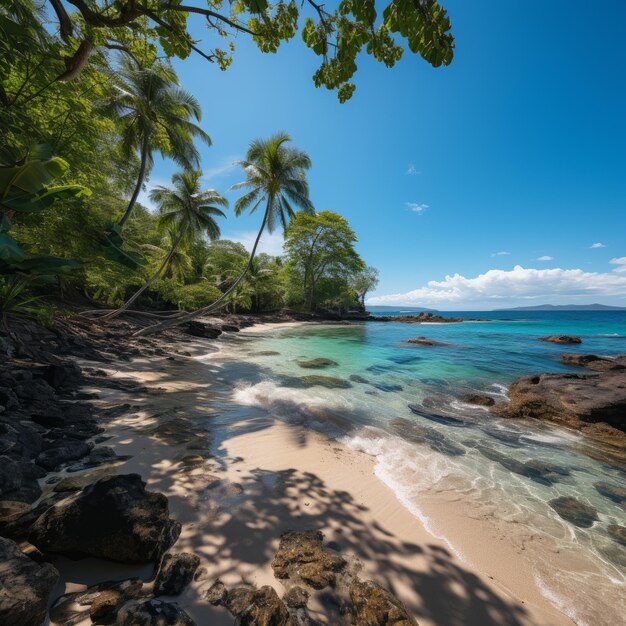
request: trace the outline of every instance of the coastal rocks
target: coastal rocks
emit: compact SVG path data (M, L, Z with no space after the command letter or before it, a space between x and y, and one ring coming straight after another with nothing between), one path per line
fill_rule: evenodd
M278 551L271 564L277 579L289 579L295 582L300 581L316 589L322 589L327 586L334 586L336 581L336 575L345 569L347 563L345 559L335 552L323 547L323 532L311 530L298 532L292 531L284 533L281 537Z
M297 378L289 379L286 386L305 388L316 386L321 386L330 389L345 389L353 387L350 382L344 379L334 377L319 375L309 375Z
M154 586L154 591L155 595L179 595L187 585L191 582L200 562L199 557L192 553L181 553L172 555L168 553L163 556Z
M429 347L442 346L450 345L433 339L422 336L418 337L407 339L407 343L415 345L425 346Z
M29 541L43 552L86 555L128 563L138 563L156 560L174 543L180 533L180 524L170 519L167 499L163 494L145 491L145 484L137 473L103 479L62 500L46 511L32 525Z
M211 339L216 339L222 334L222 330L211 325L196 321L190 321L183 327L183 331L187 334L195 337Z
M402 391L403 387L398 384L382 383L375 383L373 386L377 389L384 392L395 392Z
M224 332L239 332L240 328L237 326L230 324L222 324L220 328Z
M402 603L389 592L372 581L359 581L352 584L349 589L354 623L359 626L417 626L417 622L408 612Z
M531 460L526 462L522 462L507 456L490 447L478 445L476 447L479 452L488 459L498 463L503 467L511 472L528 478L538 483L550 486L562 478L570 473L568 469L558 465L536 460Z
M447 456L461 456L465 455L465 450L461 447L453 443L442 434L434 429L419 425L403 418L392 419L391 425L392 431L402 438L417 444L423 444L427 445L433 450L441 453Z
M588 528L592 526L594 522L598 520L597 512L595 508L589 505L583 503L573 497L562 496L549 501L548 504L557 512L560 517L576 526L583 528Z
M97 584L82 591L63 595L54 603L50 610L50 618L52 622L66 626L72 626L89 618L96 624L110 624L114 622L121 606L128 600L138 598L142 593L143 582L139 577L120 581L109 581Z
M540 341L558 344L580 344L583 342L579 336L567 335L551 335L538 338Z
M215 606L222 604L225 600L228 594L227 590L224 584L221 580L217 579L211 586L202 593L202 597L211 604Z
M298 366L302 368L309 369L321 369L333 366L337 366L339 364L337 362L330 359L324 358L315 358L309 360L301 361L297 361Z
M614 358L602 357L591 354L583 354L565 353L561 355L561 362L568 365L582 366L595 371L602 371L626 369L626 355L621 355Z
M117 615L116 626L196 626L194 621L189 617L187 613L174 603L170 603L155 599L151 599L143 602L132 602L124 606Z
M495 405L495 400L493 397L486 394L476 393L468 393L461 398L463 402L473 405L485 407L490 407Z
M296 585L290 588L283 596L283 602L290 608L306 608L309 598L309 592L305 588Z
M18 546L13 541L0 537L0 623L9 625L32 626L38 626L44 621L47 610L48 598L58 579L58 572L51 564L40 565L22 553Z
M408 407L413 413L422 417L440 424L452 427L465 427L470 424L466 421L450 416L430 411L422 405L413 404L409 404Z
M623 546L626 546L626 526L616 525L618 524L614 524L608 526L607 530L609 535L614 541Z
M595 489L602 495L616 503L621 505L626 503L626 488L624 487L601 481L594 483Z
M579 428L582 422L605 422L621 430L626 430L626 371L619 370L590 374L545 374L523 377L515 381L509 388L509 403L497 405L494 410L503 417L544 419Z
M89 454L93 448L93 444L78 440L59 440L51 447L41 452L36 459L36 463L41 466L50 471L58 468L65 463L81 459Z
M348 380L356 383L363 384L369 384L370 381L366 378L357 374L354 374L349 376Z
M32 503L40 497L41 493L41 489L37 479L41 478L46 474L43 470L35 464L4 455L0 457L0 501L6 501Z
M253 589L245 587L239 587L231 590L227 595L224 602L227 609L238 619L237 623L241 626L286 626L289 622L289 613L285 605L271 586L264 586L258 589Z
M478 320L473 318L451 317L445 317L429 312L422 312L416 315L384 316L371 316L367 319L370 321L391 322L408 323L455 323L467 321L489 321L487 320Z

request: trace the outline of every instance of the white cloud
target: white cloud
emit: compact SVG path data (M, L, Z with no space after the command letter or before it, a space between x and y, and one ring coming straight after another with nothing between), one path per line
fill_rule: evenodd
M506 251L501 251L490 254L493 257L506 256L510 255L510 252Z
M470 279L458 274L446 276L443 281L429 281L426 285L405 293L390 294L371 298L368 303L372 305L412 305L475 309L482 307L487 308L512 306L533 303L560 303L565 304L586 298L593 302L599 298L626 298L626 276L609 272L605 273L587 272L580 269L537 269L527 268L517 265L511 270L493 269ZM626 257L614 260L618 265L626 267Z
M554 260L554 258L550 256L546 255L539 257L535 260L540 261L550 261Z
M226 176L239 167L237 163L241 158L237 156L230 156L222 159L216 166L207 169L203 171L203 179L208 182L214 179Z
M596 249L604 248L608 247L604 244L600 242L595 242L597 243L593 243L590 247L590 249Z
M406 201L406 206L412 211L419 214L423 213L425 210L429 208L429 205L423 203L407 202Z
M626 257L620 257L618 258L614 258L610 260L610 263L619 266L617 267L612 270L619 273L626 272Z
M421 171L418 171L413 163L410 163L407 170L407 174L413 176L420 174L421 174Z
M262 236L257 249L257 253L262 253L264 252L273 256L278 256L283 254L283 247L284 239L282 231L277 231L273 233L265 231ZM251 251L259 231L239 231L231 234L224 234L222 238L242 243L247 250Z

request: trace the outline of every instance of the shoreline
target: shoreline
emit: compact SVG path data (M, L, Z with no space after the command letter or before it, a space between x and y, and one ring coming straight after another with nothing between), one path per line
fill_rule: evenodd
M131 455L130 459L115 469L116 473L139 472L150 488L168 496L172 516L183 524L182 533L171 552L192 551L199 555L208 575L200 584L193 583L177 601L197 623L232 624L232 617L223 609L214 609L200 595L217 576L228 586L244 581L258 586L268 584L283 593L269 566L281 532L293 528L318 528L326 534L325 540L349 548L363 565L363 575L381 583L400 598L423 626L435 626L443 623L474 624L564 625L573 623L540 593L528 571L522 577L513 555L494 555L502 567L481 568L469 565L453 554L445 541L436 537L400 502L393 490L375 475L375 459L308 428L292 426L266 417L246 418L233 426L252 431L226 437L214 451L218 456L185 468L186 445L166 440L182 436L166 424L166 435L161 437L159 420L150 417L151 413L165 413L173 407L186 409L200 417L214 392L205 385L208 372L197 370L197 360L210 368L213 361L219 362L219 353L205 350L216 343L189 339L192 355L172 360L141 359L122 365L112 377L131 379L149 388L139 414L115 419L106 426L107 443L120 455ZM78 585L98 582L80 564L61 559L61 573L68 592ZM345 623L339 614L327 621L328 607L313 597L310 606L311 615L322 624ZM125 392L88 388L101 394L100 405L132 400ZM311 491L311 480L316 484L320 500L309 494L308 504L292 493L301 481ZM273 502L277 512L268 513L268 519L250 524L250 512L264 511L267 502ZM453 545L473 542L480 552L483 541L475 532L452 541ZM327 493L340 494L334 507L324 506ZM346 538L345 517L358 527ZM200 494L208 489L210 502L204 511ZM240 556L249 550L255 556L253 564ZM288 484L278 498L275 493L276 484ZM129 566L120 567L120 576L130 576ZM236 551L228 546L237 546L238 559L223 553ZM245 331L259 332L265 329L261 324ZM428 588L429 594L416 594L415 588ZM161 393L151 394L150 385L158 385ZM116 568L110 564L105 566L110 578ZM241 519L228 514L231 510L240 511ZM147 571L144 565L135 574ZM287 322L295 326L306 322Z

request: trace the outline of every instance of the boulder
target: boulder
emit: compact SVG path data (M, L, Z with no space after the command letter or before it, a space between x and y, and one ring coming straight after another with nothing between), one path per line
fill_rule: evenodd
M551 335L538 338L540 341L558 344L580 344L583 342L579 336L567 335Z
M468 404L476 405L477 406L490 407L495 405L495 400L493 397L486 394L476 393L469 393L462 396L462 401Z
M427 338L423 336L407 339L407 343L415 345L425 346L429 347L440 346L444 346L449 344L432 339Z
M347 564L344 558L335 552L323 547L323 535L321 531L291 531L284 533L281 537L278 550L271 564L275 575L279 579L289 579L295 582L302 582L316 589L321 589L327 586L334 586L336 582L336 575L344 570Z
M597 511L594 507L585 504L573 497L562 496L549 501L548 503L558 514L562 518L578 527L585 528L591 527L595 521L598 521Z
M43 374L44 380L53 388L58 391L63 391L74 390L82 384L82 373L80 368L74 361L60 361L47 366Z
M332 366L336 366L339 364L337 362L330 359L324 358L315 358L309 360L301 361L297 361L298 366L302 368L309 369L320 369Z
M39 564L22 553L17 544L10 540L0 537L0 624L26 626L40 626L46 616L49 596L58 579L58 571L50 564Z
M154 586L154 593L156 596L163 595L179 595L184 589L191 582L200 562L199 557L192 553L184 553L172 554L168 553L163 556L156 578Z
M218 338L223 333L220 329L204 323L196 321L190 321L183 327L183 331L187 334L196 337L212 339Z
M138 474L126 474L102 479L88 486L84 490L66 497L44 512L31 527L29 541L43 552L84 555L128 563L138 563L158 560L180 535L180 524L170 519L167 499L163 494L146 491L145 484Z
M43 469L36 465L21 459L17 460L11 457L4 455L0 457L0 500L18 502L31 503L37 500L41 495L41 489L39 485L38 479L46 475Z
M152 599L142 602L132 602L125 605L119 612L117 617L116 626L196 626L194 621L177 604L165 602L157 599Z
M389 592L372 581L357 581L350 586L349 591L352 607L353 623L359 626L417 626L417 622L409 613L402 603Z
M84 441L72 439L58 441L55 445L41 452L36 459L36 463L42 467L50 471L56 469L65 463L81 459L89 454L93 448L93 444Z
M238 626L287 626L289 618L289 613L285 605L271 586L263 586L257 590L245 587L234 588L228 594L225 600L225 607L236 617Z
M522 418L534 418L557 422L579 429L582 423L605 422L620 430L626 430L626 370L612 370L603 373L581 374L544 374L519 378L509 388L509 403L499 404L493 409L503 417Z
M303 587L297 585L290 588L283 596L283 601L289 608L306 608L309 598L309 592Z
M72 626L84 621L89 618L96 624L110 624L115 621L119 608L128 600L138 598L142 593L143 581L138 578L126 579L128 580L103 582L90 587L83 591L66 594L57 599L50 610L50 618L52 622L66 626Z
M211 585L211 586L202 593L202 597L206 600L211 604L215 606L222 604L226 598L228 593L224 584L218 579Z
M240 328L237 326L230 324L222 324L220 329L224 332L239 332Z
M621 486L602 481L594 483L594 486L599 493L609 499L618 504L626 503L626 488Z

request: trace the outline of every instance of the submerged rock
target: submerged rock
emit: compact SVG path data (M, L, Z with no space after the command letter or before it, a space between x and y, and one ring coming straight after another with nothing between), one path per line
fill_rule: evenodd
M348 380L356 383L363 384L369 384L370 381L366 378L357 374L352 374L354 375L350 375Z
M120 610L117 617L116 626L196 626L194 621L177 604L165 602L157 599L153 599L142 602L137 602L129 603Z
M0 536L0 624L26 626L40 626L46 616L49 596L58 579L59 574L53 566L47 563L40 565L22 553L16 543Z
M334 586L336 581L336 574L344 570L347 564L344 558L335 552L323 547L323 535L321 531L291 531L284 533L281 537L278 551L271 564L275 575L279 579L289 579L296 582L301 581L316 589L322 589L327 586Z
M382 383L375 383L373 386L377 389L386 392L395 392L402 391L403 387L398 384Z
M551 335L538 338L540 341L553 343L560 344L579 344L583 342L579 336L567 335Z
M474 405L486 407L490 407L495 405L495 400L493 397L486 394L476 393L468 393L461 398L463 402Z
M613 540L621 545L626 546L626 526L614 524L608 526L607 530L609 535Z
M450 416L432 412L422 405L413 404L409 404L408 407L413 413L427 419L443 425L454 427L464 427L469 426L469 422Z
M407 343L415 345L425 346L429 347L444 346L449 345L449 344L432 339L422 336L411 338L407 340Z
M372 581L363 582L359 581L352 584L349 589L350 598L352 605L353 622L359 626L417 626L417 622L409 613L403 604L388 591Z
M297 361L298 366L302 368L309 369L320 369L333 366L337 366L339 364L335 361L330 359L324 358L315 358L309 360L301 361Z
M267 351L259 351L255 352L256 357L257 356L279 356L280 352L269 350L265 350Z
M145 484L137 473L103 479L60 501L43 513L32 526L29 541L43 552L86 555L128 563L138 563L156 560L174 543L180 533L180 524L169 518L168 501L163 494L146 491Z
M549 501L548 503L562 518L578 527L585 528L591 527L595 521L598 521L597 511L594 507L585 504L573 497L567 497L559 497Z
M110 624L115 621L119 608L128 600L138 598L142 593L143 582L139 577L120 581L107 581L90 587L83 591L62 595L53 605L50 610L50 618L52 622L68 626L72 626L90 617L94 623L103 624Z
M626 502L626 488L606 482L601 481L594 483L594 486L599 493L609 499L616 503L621 504Z
M350 382L344 379L334 377L319 375L310 375L288 380L288 386L291 386L305 388L315 386L321 386L330 389L345 389L353 387Z
M192 553L181 553L172 555L168 553L163 556L156 578L154 586L154 591L155 595L179 595L184 589L191 582L200 562L199 557Z
M285 605L271 586L264 586L258 589L239 587L233 589L227 594L224 604L231 613L238 618L237 623L241 626L286 626L289 619L289 613Z

